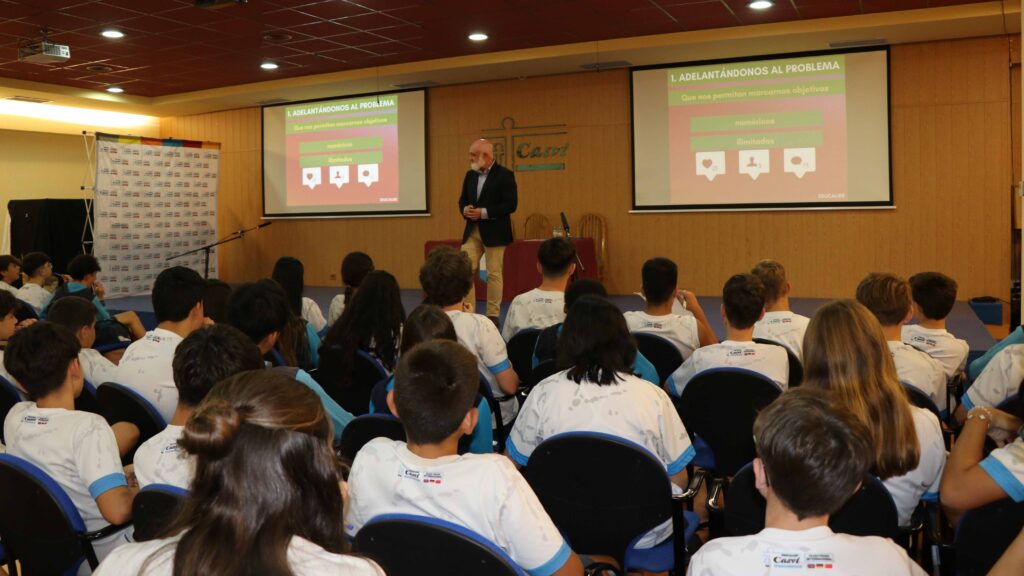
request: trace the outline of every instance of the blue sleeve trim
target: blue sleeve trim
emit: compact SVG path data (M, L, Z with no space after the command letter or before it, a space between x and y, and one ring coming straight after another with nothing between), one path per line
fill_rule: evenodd
M563 539L562 545L551 559L538 567L526 571L532 576L549 576L559 570L570 558L572 551Z
M1024 501L1024 484L997 459L990 455L980 462L979 466L1004 490L1008 496L1018 503Z
M696 452L695 448L691 445L674 461L667 466L667 471L670 476L677 474L686 468L687 465L695 458Z
M936 503L939 502L939 492L926 492L921 496L920 500L932 503Z
M316 393L332 421L335 442L340 441L342 433L345 427L354 419L353 415L343 408L332 398L321 387L309 374L302 370L298 370L295 376L295 380L305 385Z
M526 466L528 463L529 457L522 454L516 447L513 440L510 435L506 442L506 449L510 458L517 464L520 466Z
M970 399L966 391L961 398L961 403L965 410L969 410L976 406L974 404Z
M496 365L487 367L491 373L495 375L499 374L512 367L511 361L507 359Z
M93 482L88 489L93 499L97 498L104 493L114 488L120 487L128 485L125 475L121 472L117 472L105 476Z
M482 399L477 406L478 412L478 422L470 441L469 451L476 454L489 454L494 452L493 433L491 426L492 417L491 412L486 400Z

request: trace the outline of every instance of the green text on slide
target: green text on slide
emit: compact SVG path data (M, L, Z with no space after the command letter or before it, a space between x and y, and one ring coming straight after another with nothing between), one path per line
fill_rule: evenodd
M712 132L742 130L779 129L823 126L823 113L816 111L805 111L803 112L786 112L715 116L696 117L691 119L691 132Z
M352 138L315 142L300 142L299 149L301 153L311 153L340 152L350 150L379 149L383 148L383 138L379 137L361 137L357 138Z
M780 148L796 148L817 147L822 144L822 133L818 131L797 131L795 132L754 133L730 135L708 136L696 136L690 138L692 150L696 152L705 151L715 151L741 149Z
M378 164L382 163L383 157L383 152L358 152L360 153L342 154L327 154L309 155L301 156L299 160L301 168L310 167L363 164Z
M668 86L680 86L731 81L766 79L783 79L832 74L845 74L845 56L840 55L832 56L808 57L774 60L763 62L754 62L719 64L673 69L666 71Z
M350 128L358 128L391 124L397 123L397 114L384 114L372 116L303 122L287 124L287 128L286 133L291 134L334 130Z
M810 96L831 96L845 94L845 80L828 80L826 81L810 81L798 83L772 84L760 84L748 86L699 90L669 91L668 98L670 106L715 104L730 102L791 98Z

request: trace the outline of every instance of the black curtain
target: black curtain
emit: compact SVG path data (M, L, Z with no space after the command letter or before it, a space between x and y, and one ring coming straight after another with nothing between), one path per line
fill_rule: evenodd
M8 202L8 209L11 219L11 253L20 258L29 252L38 251L46 252L52 260L55 272L65 273L69 261L75 256L83 253L83 239L82 234L86 224L87 213L84 199L39 199L37 200L13 200ZM86 247L92 247L91 227L85 237Z

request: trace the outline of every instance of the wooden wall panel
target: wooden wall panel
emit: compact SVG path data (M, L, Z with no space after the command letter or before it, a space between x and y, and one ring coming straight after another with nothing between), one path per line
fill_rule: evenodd
M1010 266L1009 188L1014 177L1011 136L1010 45L1005 36L892 47L891 73L893 169L896 210L659 214L629 214L631 202L630 100L628 71L620 70L432 88L428 95L428 191L431 216L376 219L285 220L224 249L221 276L230 281L251 280L268 274L276 257L295 254L305 262L308 284L336 284L340 259L351 250L367 250L379 266L395 273L403 287L415 288L425 240L457 237L463 228L456 206L470 142L508 116L525 125L566 124L570 146L566 171L519 172L520 204L516 219L518 228L531 212L545 213L553 224L564 209L574 223L583 212L596 212L608 219L608 287L614 294L638 290L640 265L648 256L665 255L680 263L682 285L701 294L717 294L727 276L750 268L759 258L774 257L786 263L797 296L848 297L866 272L886 270L905 275L927 269L942 270L959 279L962 299L984 294L1008 297ZM220 223L223 233L256 223L260 215L260 110L246 109L162 120L162 135L222 142Z

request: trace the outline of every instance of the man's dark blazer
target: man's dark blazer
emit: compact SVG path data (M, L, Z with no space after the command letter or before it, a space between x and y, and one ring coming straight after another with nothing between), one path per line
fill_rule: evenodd
M466 173L459 202L460 213L463 213L467 206L472 205L478 208L486 208L488 219L475 221L467 219L463 237L463 244L469 238L474 223L478 224L481 238L485 246L503 246L512 242L513 234L510 216L518 208L517 185L512 171L494 162L488 173L478 201L476 197L479 173L471 170Z

